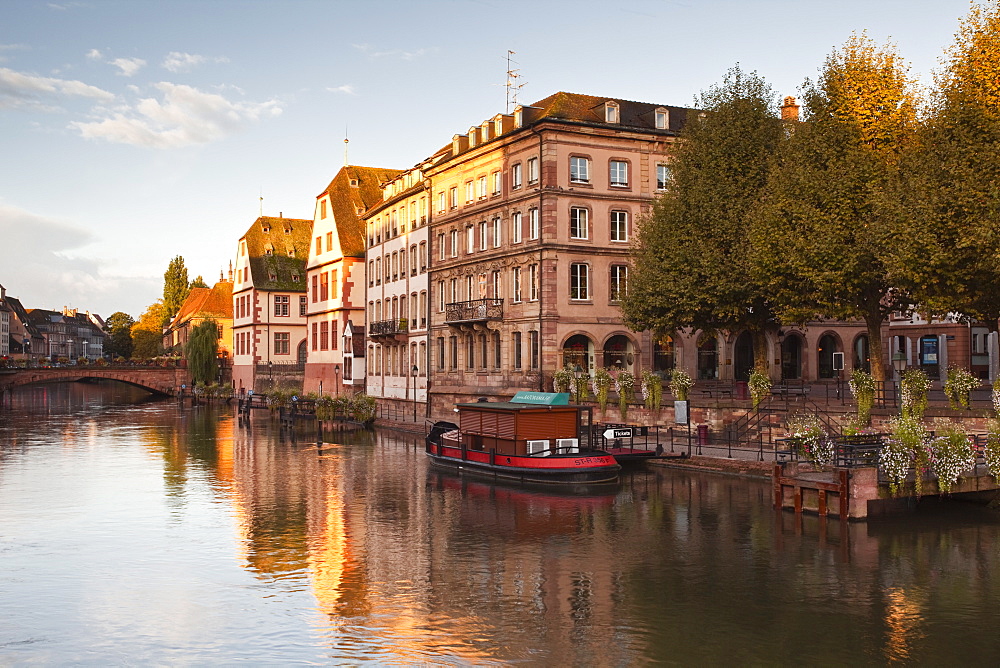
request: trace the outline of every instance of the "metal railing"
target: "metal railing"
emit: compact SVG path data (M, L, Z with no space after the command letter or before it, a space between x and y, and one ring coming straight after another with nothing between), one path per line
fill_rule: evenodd
M466 322L478 322L490 320L503 320L503 299L495 298L480 299L446 304L445 319L446 323L451 324Z
M368 336L373 336L403 334L407 333L408 329L408 322L407 318L396 318L392 319L372 322L369 325Z

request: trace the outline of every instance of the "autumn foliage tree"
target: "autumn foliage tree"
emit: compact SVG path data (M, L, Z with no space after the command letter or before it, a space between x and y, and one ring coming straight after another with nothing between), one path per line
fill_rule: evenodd
M640 224L628 294L622 305L625 322L634 330L652 329L656 334L669 334L688 327L710 332L749 330L754 340L755 367L764 371L767 365L765 328L775 325L766 294L760 285L750 280L750 216L766 183L768 164L783 135L773 90L756 74L742 72L738 66L729 71L722 83L702 94L695 104L705 112L696 120L689 119L671 161L671 178L649 217Z
M106 328L110 336L104 350L116 357L131 358L133 349L132 328L135 323L134 319L126 313L118 311L112 314L106 319Z
M817 81L807 81L804 88L805 122L797 125L783 144L772 170L763 205L758 210L753 232L754 275L773 301L775 310L784 322L803 322L820 317L864 320L869 334L872 373L877 381L884 381L881 341L882 323L890 312L910 305L909 295L899 289L890 269L892 206L888 207L884 197L897 173L904 150L914 140L916 129L916 96L906 68L892 46L877 47L865 34L854 36L828 57Z
M955 312L977 319L995 331L1000 313L1000 6L995 0L985 5L975 5L962 21L942 71L938 73L928 113L915 148L911 151L898 184L900 200L895 238L896 272L925 310L935 314Z

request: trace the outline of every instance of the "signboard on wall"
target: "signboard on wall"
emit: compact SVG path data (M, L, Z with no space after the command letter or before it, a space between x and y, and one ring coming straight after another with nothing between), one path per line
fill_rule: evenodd
M689 401L674 400L675 418L675 424L684 425L689 425Z

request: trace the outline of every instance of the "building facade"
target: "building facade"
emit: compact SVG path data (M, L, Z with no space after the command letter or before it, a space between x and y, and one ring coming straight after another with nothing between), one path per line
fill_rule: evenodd
M372 396L406 402L426 403L427 398L427 348L429 289L429 242L431 193L421 165L398 175L384 185L381 202L370 208L365 216L367 233L367 359L366 392Z
M301 386L308 352L306 336L307 299L306 282L306 265L312 240L312 220L284 218L262 216L255 221L239 241L232 290L233 316L233 388L239 392L251 390L263 392L282 384Z
M563 367L590 374L599 366L637 372L652 366L657 348L648 333L633 333L623 325L619 305L627 289L631 242L637 219L649 211L654 198L669 179L670 148L689 113L685 108L559 92L532 105L517 107L512 115L500 114L453 137L449 153L425 171L433 186L433 220L431 227L431 295L429 344L433 381L430 396L436 410L443 410L457 399L511 394L520 390L552 390L552 373Z
M218 351L220 360L220 371L227 376L233 355L233 273L231 269L227 280L220 276L220 280L211 288L192 288L175 317L164 331L164 350L177 349L183 351L190 338L193 329L207 320L215 320L218 330Z
M364 327L366 290L365 261L366 244L363 214L370 207L378 205L382 199L382 185L399 174L399 170L353 166L344 166L316 200L311 244L307 264L308 303L307 310L308 354L304 377L303 391L336 395L364 391L364 366L357 370L352 348L354 337L365 338L354 326Z

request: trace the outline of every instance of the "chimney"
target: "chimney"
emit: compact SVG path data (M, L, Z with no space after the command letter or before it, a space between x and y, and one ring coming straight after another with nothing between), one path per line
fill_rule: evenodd
M796 102L796 98L792 96L788 96L784 98L781 108L781 119L784 121L790 121L797 122L799 119L799 106Z

